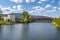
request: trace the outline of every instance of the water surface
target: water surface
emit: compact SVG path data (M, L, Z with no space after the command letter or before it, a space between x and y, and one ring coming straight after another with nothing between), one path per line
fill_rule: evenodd
M60 39L60 31L59 31L53 26L49 23L39 23L35 22L35 23L24 24L20 24L10 25L0 25L0 40L60 40L59 37Z

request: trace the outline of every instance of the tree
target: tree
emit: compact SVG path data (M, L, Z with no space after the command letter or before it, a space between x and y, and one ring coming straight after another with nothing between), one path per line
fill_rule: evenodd
M3 21L2 15L0 13L0 21Z
M52 22L53 25L60 29L60 17L58 18L54 18L54 20Z
M29 20L29 16L28 12L24 11L22 14L22 19L21 17L22 22L27 23Z

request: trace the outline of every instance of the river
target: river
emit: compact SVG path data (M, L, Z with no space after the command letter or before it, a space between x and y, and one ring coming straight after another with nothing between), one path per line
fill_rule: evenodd
M24 24L20 24L8 25L0 25L0 40L60 40L59 37L60 39L60 31L58 31L55 27L50 24L52 23L39 23L35 22L35 23Z

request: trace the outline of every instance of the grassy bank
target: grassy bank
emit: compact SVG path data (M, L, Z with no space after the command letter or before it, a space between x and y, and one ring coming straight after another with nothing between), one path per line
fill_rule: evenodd
M52 20L52 25L59 29L60 29L60 17L58 18L54 18L53 22Z
M7 21L5 22L0 22L0 25L9 25L13 23Z

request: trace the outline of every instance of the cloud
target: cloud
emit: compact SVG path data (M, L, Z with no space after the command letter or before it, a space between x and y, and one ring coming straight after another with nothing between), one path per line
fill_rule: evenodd
M40 4L47 1L49 0L39 0L38 3Z
M24 1L22 0L11 0L12 2L21 3Z
M41 4L43 2L40 1L37 3Z
M56 12L56 9L52 9L54 10L46 10L45 13L48 13L46 12L50 13L53 12L51 13Z
M39 14L44 13L42 14L49 12L47 13L52 13L57 11L57 7L53 7L49 4L47 4L45 8L41 7L42 6L37 6L33 7L34 10L30 12L32 13L36 12L34 13L41 13ZM46 10L46 8L49 8L49 7L53 8L49 10L49 9Z
M17 13L22 13L24 9L22 5L19 5L11 7L13 8L12 11L12 12Z
M17 8L15 7L17 6L13 6L13 9Z
M31 9L33 10L27 11L30 13L28 14L35 15L42 15L44 10L46 9L44 8L39 6L35 6Z
M3 12L3 14L7 14L12 12L12 9L8 7L2 7L1 9Z
M60 7L57 9L60 10Z
M36 11L37 10L32 10L27 12L31 15L37 15L35 16L40 15L41 15L41 13Z
M52 7L51 4L47 4L45 7L45 8L49 8Z
M39 11L37 10L41 11L45 10L45 9L39 6L36 6L32 8L36 10Z
M53 7L51 8L53 9L49 10L44 11L47 12L52 13L57 11L57 7Z
M17 8L19 10L23 10L23 6L22 5L18 5Z
M18 11L23 10L23 6L22 5L19 5L11 7L16 10L20 10Z
M55 7L51 6L49 6L53 9L48 10L50 9L45 10L45 12L47 12L52 13L57 11L57 7L53 6Z
M31 0L26 0L26 3L29 3L30 1Z
M35 0L31 0L31 2L35 2Z
M12 2L21 3L25 1L26 3L35 2L35 0L11 0Z
M13 8L9 7L5 7L1 6L0 10L1 8L1 11L3 11L3 14L8 14L13 12L16 13L20 13L24 11L22 10L24 10L22 5L19 5L15 6L11 7Z
M24 0L27 2L25 3L35 2L35 0Z
M3 10L1 11L10 11L12 9L10 8L5 7L1 9Z
M57 9L57 7L53 7L53 9Z
M51 7L53 9L49 9L45 10L47 9L40 6L34 6L32 10L28 11L30 15L42 15L46 16L44 15L50 16L49 15L49 13L53 13L57 11L57 7L56 6L52 7L54 6L48 6L47 8ZM59 9L60 9L60 8L59 7ZM48 14L48 15L47 15L47 14Z
M27 12L30 14L36 12L35 10L31 10Z
M47 0L39 0L44 2L45 1L49 1Z
M56 9L51 9L53 10L46 10L42 12L34 10L28 11L30 15L35 15L38 16L36 15L42 16L40 15L49 16L49 13L53 13L56 12Z

